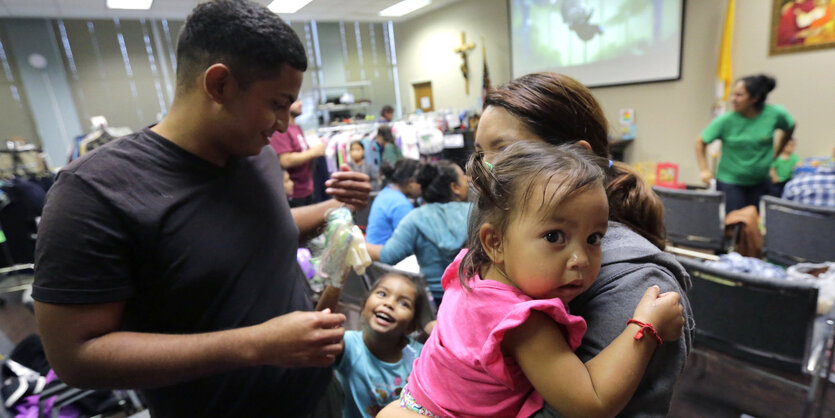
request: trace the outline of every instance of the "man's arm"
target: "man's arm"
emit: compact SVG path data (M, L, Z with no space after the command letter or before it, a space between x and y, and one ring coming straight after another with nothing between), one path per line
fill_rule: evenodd
M325 312L294 312L274 318L261 324L237 329L199 334L177 335L141 333L120 331L126 302L86 305L66 305L35 302L35 312L49 362L63 382L75 387L108 389L127 388L146 388L170 385L229 370L256 365L273 365L287 367L320 367L330 365L342 349L344 315Z
M298 166L308 162L320 156L324 155L326 144L320 143L315 145L304 151L298 152L288 152L280 154L279 157L281 165L285 168L290 168Z

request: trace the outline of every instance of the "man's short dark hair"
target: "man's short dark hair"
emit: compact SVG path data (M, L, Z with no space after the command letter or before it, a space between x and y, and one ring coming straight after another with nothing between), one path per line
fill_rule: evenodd
M284 63L297 70L304 72L307 68L307 58L302 43L291 27L277 15L262 5L248 0L213 0L197 5L188 18L178 40L177 49L177 88L187 87L198 75L215 63L222 63L228 66L238 82L245 90L253 81L275 77Z

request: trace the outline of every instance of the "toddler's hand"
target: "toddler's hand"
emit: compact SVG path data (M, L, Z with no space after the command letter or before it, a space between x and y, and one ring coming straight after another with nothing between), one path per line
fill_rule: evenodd
M680 295L675 292L666 292L659 295L660 289L657 285L648 288L638 305L634 313L633 318L639 321L651 323L655 327L656 331L663 341L671 341L676 340L681 336L682 328L684 324L683 308L680 302Z

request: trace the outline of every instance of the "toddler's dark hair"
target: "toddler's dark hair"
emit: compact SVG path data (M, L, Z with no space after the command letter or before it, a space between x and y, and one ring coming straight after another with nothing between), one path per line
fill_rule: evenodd
M363 144L361 140L355 140L351 142L348 149L350 150L354 145L359 145L363 150L365 149Z
M577 81L563 74L549 73L536 73L522 76L488 92L484 102L484 109L495 107L504 109L516 118L531 132L547 143L554 145L573 143L582 140L588 142L595 154L603 158L609 159L607 122L602 108L589 89ZM606 188L610 206L610 219L627 225L663 251L666 234L663 224L663 206L648 184L634 171L624 164L615 162L613 166L606 170Z
M475 191L474 206L469 217L467 246L469 250L459 267L459 277L463 285L467 288L467 280L477 274L481 275L481 269L490 265L491 261L480 240L480 229L483 224L490 222L502 237L506 234L508 226L514 218L527 210L535 210L545 217L566 199L595 186L604 187L604 172L602 166L608 165L608 160L598 157L578 145L550 145L541 141L515 141L503 151L496 154L491 168L487 164L480 153L474 153L467 163L467 173L470 177ZM538 208L526 207L533 193L542 193L542 206Z

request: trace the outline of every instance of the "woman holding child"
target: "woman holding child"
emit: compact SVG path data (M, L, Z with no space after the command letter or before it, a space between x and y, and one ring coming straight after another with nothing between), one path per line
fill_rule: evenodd
M596 280L582 293L572 299L569 305L571 314L581 316L587 324L587 329L576 352L581 361L587 362L598 354L622 333L636 306L650 286L657 285L661 293L675 292L680 295L685 325L680 338L657 346L631 399L621 411L622 416L667 416L675 382L683 369L692 344L692 312L685 293L690 286L689 276L673 256L664 252L663 207L649 187L624 165L608 163L604 170L604 182L608 205L609 224L601 243L601 266ZM485 161L491 162L497 153L512 143L522 140L544 142L551 145L576 144L608 159L607 123L600 105L585 86L566 76L549 73L539 73L523 76L488 93L476 137L476 146ZM546 405L536 416L553 416L562 405ZM384 412L407 416L410 410L391 405Z

